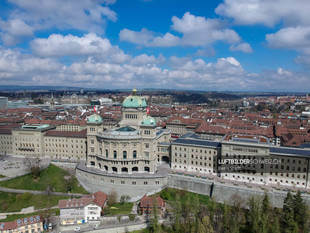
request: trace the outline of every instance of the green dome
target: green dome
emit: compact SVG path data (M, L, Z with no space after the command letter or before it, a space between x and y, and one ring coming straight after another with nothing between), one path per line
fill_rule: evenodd
M122 106L126 108L146 108L147 106L146 100L145 99L140 97L141 96L136 96L132 95L127 97L126 97L124 101L123 102Z
M152 117L148 116L144 118L141 123L141 126L156 126L156 120Z
M103 121L101 117L101 116L98 115L98 114L94 114L90 116L87 118L87 123L96 124L101 124Z

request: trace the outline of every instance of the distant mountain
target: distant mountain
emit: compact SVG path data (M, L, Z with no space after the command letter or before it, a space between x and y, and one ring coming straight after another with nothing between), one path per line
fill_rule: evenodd
M48 91L53 90L79 90L83 88L79 87L73 87L55 86L23 86L3 85L1 86L0 87L0 91L30 91L41 90L39 91L46 90Z

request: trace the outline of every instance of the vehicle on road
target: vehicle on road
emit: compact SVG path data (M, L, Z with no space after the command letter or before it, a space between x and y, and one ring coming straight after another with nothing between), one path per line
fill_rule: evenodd
M74 230L75 232L79 232L80 231L80 227L76 227Z

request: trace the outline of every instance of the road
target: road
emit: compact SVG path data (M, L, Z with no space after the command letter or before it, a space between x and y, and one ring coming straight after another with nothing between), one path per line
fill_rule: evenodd
M94 229L94 226L84 225L82 225L78 226L82 229L78 232L83 232L102 233L126 233L124 232L139 230L144 229L147 227L147 223L145 222L139 222L137 223L130 223L114 225L99 226L97 229ZM64 233L75 233L74 229L77 227L76 224L75 226L67 227L60 227L61 232ZM65 228L70 228L69 230L65 230Z

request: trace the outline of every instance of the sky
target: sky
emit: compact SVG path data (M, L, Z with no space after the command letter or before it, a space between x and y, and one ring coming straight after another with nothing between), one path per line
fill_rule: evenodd
M86 88L117 89L130 88L147 88L216 91L293 91L310 92L310 7L309 0L211 0L81 0L0 0L0 85L29 85L72 86Z

